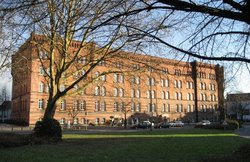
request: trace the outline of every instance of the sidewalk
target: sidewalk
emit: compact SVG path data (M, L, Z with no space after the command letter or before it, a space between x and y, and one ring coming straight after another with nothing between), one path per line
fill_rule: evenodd
M247 124L243 124L242 126L243 127L236 130L235 129L235 133L241 136L241 137L248 138L250 139L250 123L245 123Z

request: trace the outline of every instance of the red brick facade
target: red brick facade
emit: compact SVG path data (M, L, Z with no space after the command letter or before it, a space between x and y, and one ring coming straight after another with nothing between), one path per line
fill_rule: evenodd
M200 119L218 120L218 106L222 105L223 89L223 67L197 62L181 62L157 57L121 52L120 56L112 58L106 62L102 60L87 79L95 76L104 71L116 70L118 73L110 73L97 79L83 89L80 85L71 91L58 102L55 117L62 123L73 122L71 113L75 113L75 123L82 124L92 123L97 124L102 124L109 120L111 116L119 120L124 119L125 111L128 118L136 112L144 113L164 117L169 120L195 121L195 109L197 105L199 121ZM47 87L44 74L40 68L41 63L38 57L38 51L31 41L39 41L40 36L33 35L19 50L12 58L13 64L12 71L13 81L12 104L12 119L18 121L24 121L30 124L34 124L43 117L44 110L46 106L45 102L48 96ZM77 46L77 41L72 47L72 52ZM64 83L70 82L70 78ZM72 72L72 79L75 74ZM86 62L83 59L81 63Z

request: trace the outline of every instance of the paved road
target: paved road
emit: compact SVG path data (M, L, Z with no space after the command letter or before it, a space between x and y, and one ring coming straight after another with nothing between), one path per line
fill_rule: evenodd
M241 128L237 130L235 130L235 133L240 135L241 136L246 138L250 138L250 123L246 123L248 124L243 124L242 128Z

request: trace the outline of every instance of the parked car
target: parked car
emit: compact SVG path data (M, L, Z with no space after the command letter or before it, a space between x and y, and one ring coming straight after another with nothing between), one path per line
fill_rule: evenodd
M173 121L175 122L171 122L169 123L171 127L183 127L184 125L185 124L181 121Z
M147 129L151 127L151 122L147 121L143 121L137 124L132 125L130 128L135 129L140 129L138 128Z
M196 125L204 126L207 125L211 125L211 122L208 120L202 120L202 121L197 123Z
M161 122L156 124L155 123L154 128L158 129L156 128L169 128L170 126L171 125L167 122Z

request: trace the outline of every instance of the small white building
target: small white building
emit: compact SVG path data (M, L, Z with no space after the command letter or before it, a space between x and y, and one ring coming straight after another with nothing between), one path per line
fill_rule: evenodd
M227 94L226 107L226 112L229 117L234 117L240 120L246 121L250 121L250 93L240 93L236 94Z

